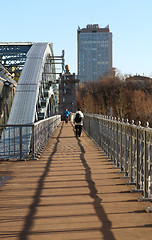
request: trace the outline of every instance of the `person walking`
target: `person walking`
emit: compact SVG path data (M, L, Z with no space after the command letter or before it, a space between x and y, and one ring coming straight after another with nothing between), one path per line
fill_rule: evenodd
M66 110L65 108L64 116L65 122L68 123L68 121L70 113L67 108Z
M83 123L84 115L79 108L78 109L75 114L74 117L74 121L76 132L76 137L80 137L81 135Z

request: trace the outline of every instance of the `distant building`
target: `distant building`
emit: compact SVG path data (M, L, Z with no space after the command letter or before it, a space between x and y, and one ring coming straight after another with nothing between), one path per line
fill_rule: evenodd
M107 75L108 72L112 70L112 34L109 29L109 25L104 28L100 28L98 24L88 24L85 29L84 27L83 29L78 28L77 32L78 52L78 77L80 80L80 82L97 81L102 77L106 75Z
M65 109L67 108L70 112L76 112L76 84L80 83L78 79L75 79L75 74L71 74L69 70L69 66L67 64L65 67L66 69L65 74L61 74L60 76L59 93L59 114L63 117Z
M18 82L21 72L22 71L26 60L27 54L29 50L33 44L32 42L0 42L0 62L14 77L15 81L17 81Z
M126 77L126 82L129 83L130 82L131 83L135 82L138 83L139 86L145 85L147 83L152 83L152 79L149 77L138 75L133 75L135 76L131 76L127 78Z
M132 86L136 86L136 89L139 89L145 91L145 89L150 93L152 93L152 78L144 76L138 75L133 75L135 76L130 76L125 80L127 84L130 84Z

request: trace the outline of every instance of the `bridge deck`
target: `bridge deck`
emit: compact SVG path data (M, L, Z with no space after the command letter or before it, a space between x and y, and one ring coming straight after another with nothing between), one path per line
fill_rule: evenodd
M141 193L130 193L131 186L125 184L127 180L121 177L122 175L113 166L108 160L103 152L83 133L82 137L78 139L74 138L74 133L70 123L67 125L61 123L54 135L47 145L38 161L14 162L6 162L0 164L0 175L6 175L11 177L0 190L0 238L10 240L18 239L19 240L64 240L82 240L80 239L91 240L101 239L108 240L147 240L151 239L152 233L152 215L145 212L145 207L152 205L148 202L138 202L137 200Z

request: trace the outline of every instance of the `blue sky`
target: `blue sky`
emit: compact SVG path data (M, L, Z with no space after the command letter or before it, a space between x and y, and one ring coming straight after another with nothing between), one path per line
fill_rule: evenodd
M101 28L109 24L113 37L113 67L117 68L122 74L140 74L152 77L152 0L91 0L78 0L74 1L70 0L41 0L43 1L35 0L10 0L4 1L0 0L0 5L1 27L0 42L32 42L49 42L53 43L54 53L56 55L61 55L62 50L65 49L65 61L70 67L71 73L77 73L77 31L78 25L82 28L86 27L87 24L99 24Z

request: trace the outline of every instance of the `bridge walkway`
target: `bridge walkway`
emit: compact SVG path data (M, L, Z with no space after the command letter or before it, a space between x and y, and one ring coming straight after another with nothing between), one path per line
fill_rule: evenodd
M145 208L151 205L149 202L138 202L137 200L141 193L129 193L132 187L125 184L127 180L123 176L109 161L101 149L95 145L83 131L81 138L75 138L71 123L61 123L53 136L50 140L37 161L1 162L0 167L0 175L11 176L11 179L6 182L3 187L0 187L0 239L15 240L87 240L94 240L98 239L109 240L147 240L151 239L152 233L152 215L145 212Z

